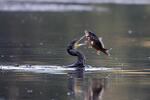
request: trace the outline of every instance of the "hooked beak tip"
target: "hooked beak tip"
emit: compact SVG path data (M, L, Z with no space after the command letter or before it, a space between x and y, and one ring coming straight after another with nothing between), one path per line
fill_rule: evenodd
M75 45L76 49L77 48L81 46L78 44Z

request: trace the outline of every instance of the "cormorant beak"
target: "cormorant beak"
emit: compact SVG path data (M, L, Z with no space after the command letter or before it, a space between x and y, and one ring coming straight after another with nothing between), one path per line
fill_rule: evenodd
M78 44L79 42L78 40L75 44L76 49L77 48L81 46L82 45Z
M77 48L83 45L85 45L85 43L83 43L79 44L79 40L80 41L85 37L85 35L83 36L78 40L76 41L75 46Z

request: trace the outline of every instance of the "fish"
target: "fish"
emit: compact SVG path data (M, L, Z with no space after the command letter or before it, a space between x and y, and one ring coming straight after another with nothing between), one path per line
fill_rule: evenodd
M102 37L99 37L99 38L92 32L86 29L84 32L85 34L86 40L88 43L90 48L94 48L95 49L97 54L99 55L101 51L102 52L108 56L110 56L109 51L109 50L104 48L104 44L102 40Z

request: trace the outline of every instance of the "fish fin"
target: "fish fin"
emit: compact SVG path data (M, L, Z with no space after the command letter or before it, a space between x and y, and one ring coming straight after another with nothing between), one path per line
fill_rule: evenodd
M102 45L103 49L104 48L104 44L102 40L102 37L99 37L99 40Z
M109 50L107 49L105 49L104 52L107 56L110 56Z
M96 54L99 55L100 55L100 50L96 50Z

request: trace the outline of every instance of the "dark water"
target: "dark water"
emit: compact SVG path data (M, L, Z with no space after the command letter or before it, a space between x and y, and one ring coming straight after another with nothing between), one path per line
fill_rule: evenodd
M149 100L150 98L150 58L150 20L150 5L132 5L98 4L94 5L86 4L78 6L77 4L72 4L76 6L72 10L69 6L56 10L60 7L57 6L55 10L35 10L31 11L27 10L0 10L0 62L1 66L0 75L0 100ZM99 36L102 36L106 48L113 48L110 52L111 56L108 57L103 54L99 55L96 55L95 51L85 46L78 49L83 52L86 57L86 64L96 68L104 67L105 68L113 68L119 70L101 70L85 72L78 72L70 71L66 72L60 71L56 73L43 72L7 70L2 70L2 66L10 66L18 64L23 65L37 65L41 66L45 65L52 66L60 66L72 64L77 59L66 53L66 47L69 42L74 39L83 36L84 29L90 29ZM83 10L76 9L81 7Z

